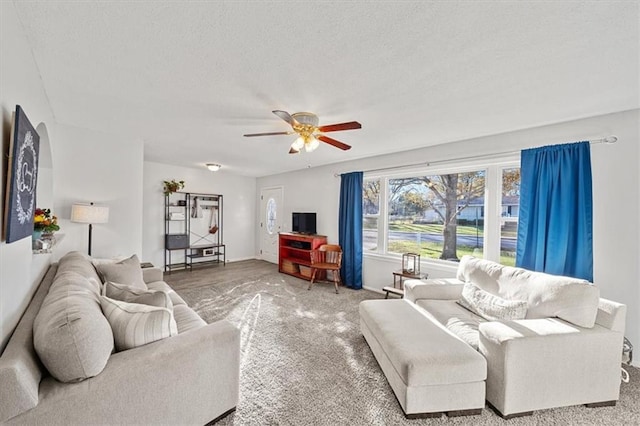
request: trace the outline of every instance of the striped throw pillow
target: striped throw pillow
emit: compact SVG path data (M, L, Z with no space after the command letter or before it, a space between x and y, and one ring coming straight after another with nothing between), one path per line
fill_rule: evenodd
M178 334L177 326L172 309L162 306L153 306L135 303L131 303L115 300L105 296L99 296L102 310L112 328L116 350L121 351L137 347ZM168 295L166 295L167 303L171 303Z
M135 303L160 307L164 307L173 310L173 304L171 299L167 292L160 290L142 290L136 287L110 282L112 281L107 281L103 287L102 295L116 300L131 303Z

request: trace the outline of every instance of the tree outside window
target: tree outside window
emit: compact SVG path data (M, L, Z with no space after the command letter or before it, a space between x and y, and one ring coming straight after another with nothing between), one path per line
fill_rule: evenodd
M412 251L419 253L424 257L456 261L464 254L482 255L483 241L483 224L485 177L485 170L471 172L433 175L394 179L389 179L389 211L388 252L401 253Z
M380 206L380 179L372 179L363 181L363 250L368 251L376 251L378 248L378 229Z

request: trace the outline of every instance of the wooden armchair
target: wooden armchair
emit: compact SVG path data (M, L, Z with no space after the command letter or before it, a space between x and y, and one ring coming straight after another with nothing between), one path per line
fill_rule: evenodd
M340 272L342 256L342 248L338 245L325 244L319 247L318 249L311 252L311 271L312 275L308 290L311 290L318 271L331 271L333 278L336 293L338 293L338 285L341 283Z

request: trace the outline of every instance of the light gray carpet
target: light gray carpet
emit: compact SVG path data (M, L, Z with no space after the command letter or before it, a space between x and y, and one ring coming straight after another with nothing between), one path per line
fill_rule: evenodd
M629 384L622 384L618 406L592 409L581 406L543 410L531 416L504 421L487 407L480 416L451 418L407 420L384 376L359 330L358 302L383 296L364 290L356 291L342 288L337 296L331 283L320 283L307 292L307 282L278 272L275 265L259 261L246 261L229 264L225 267L210 268L164 275L167 281L208 323L225 318L241 328L241 382L240 401L235 413L220 421L218 425L427 425L444 423L454 425L468 424L479 425L611 425L640 424L640 369L626 367L632 377Z

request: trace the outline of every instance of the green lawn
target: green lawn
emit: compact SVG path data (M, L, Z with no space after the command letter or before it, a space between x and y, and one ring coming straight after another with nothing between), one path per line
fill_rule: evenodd
M394 241L389 242L388 251L396 253L405 253L410 252L420 254L422 257L438 259L442 251L442 244L431 242L425 242L421 243L419 248L417 243L412 241ZM473 255L482 259L482 249L478 249L478 253L474 254L474 247L458 245L457 248L458 259L465 255ZM500 263L504 265L511 266L515 266L515 257L506 253L502 253L500 259Z
M443 225L439 224L418 224L396 221L389 223L389 230L407 232L417 232L433 234L442 234ZM469 235L476 236L476 226L467 226L457 225L457 231L458 235ZM481 236L483 232L483 227L479 225L478 231Z
M405 232L417 232L433 234L442 234L443 225L439 224L417 224L408 222L397 221L389 223L389 230ZM457 225L457 235L465 235L476 236L476 226L461 225ZM513 230L501 231L501 233L502 238L506 237L517 238L517 231ZM378 226L376 222L371 224L365 224L364 229L374 229ZM483 226L478 226L478 232L481 236L483 233Z

